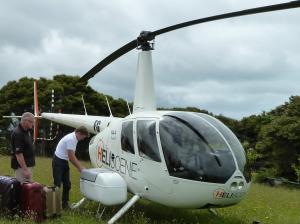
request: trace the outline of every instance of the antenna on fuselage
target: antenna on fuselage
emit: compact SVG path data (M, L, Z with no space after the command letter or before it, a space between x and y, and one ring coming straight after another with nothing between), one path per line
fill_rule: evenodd
M84 108L85 113L86 117L88 115L86 109L85 103L83 95L82 96L82 100Z
M126 101L129 113L130 115L131 113L131 112L129 104L127 100Z
M105 96L108 107L110 113L110 117L113 117L109 103L107 97Z

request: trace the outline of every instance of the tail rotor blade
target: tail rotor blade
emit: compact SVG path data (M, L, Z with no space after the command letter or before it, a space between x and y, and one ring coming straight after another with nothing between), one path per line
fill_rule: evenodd
M39 128L38 123L39 114L38 103L38 97L37 84L37 80L35 80L34 83L34 115L35 119L34 128L34 133L33 137L35 143L36 139L37 141Z
M35 80L34 83L34 116L37 117L38 117L39 113L38 104L38 99L37 84L37 80Z
M39 123L38 118L35 118L34 128L34 132L33 137L34 143L36 141L38 137L39 127Z

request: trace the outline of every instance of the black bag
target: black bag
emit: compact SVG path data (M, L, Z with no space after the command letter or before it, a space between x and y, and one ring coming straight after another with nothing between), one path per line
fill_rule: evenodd
M9 215L13 215L19 212L20 208L21 187L21 185L19 181L15 178L7 176L0 176L0 211L5 214Z

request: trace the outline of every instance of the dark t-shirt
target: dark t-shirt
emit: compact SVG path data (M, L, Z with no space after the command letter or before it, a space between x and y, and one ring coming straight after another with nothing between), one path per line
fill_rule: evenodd
M33 146L32 139L30 132L31 131L25 131L20 124L13 132L11 136L11 156L12 154L11 163L11 168L16 169L20 167L15 155L19 153L23 153L23 156L27 167L31 167L35 166L35 158Z

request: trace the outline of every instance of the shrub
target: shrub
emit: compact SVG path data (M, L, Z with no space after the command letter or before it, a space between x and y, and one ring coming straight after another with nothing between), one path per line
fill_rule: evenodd
M0 155L10 155L10 149L9 142L7 140L1 139L0 140Z
M256 173L253 177L253 181L258 183L262 183L266 181L266 179L270 178L274 178L276 177L278 172L277 171L275 168L264 168L262 169Z
M293 164L292 167L295 172L295 173L297 177L297 181L300 182L300 165ZM300 156L298 159L298 160L300 164Z

